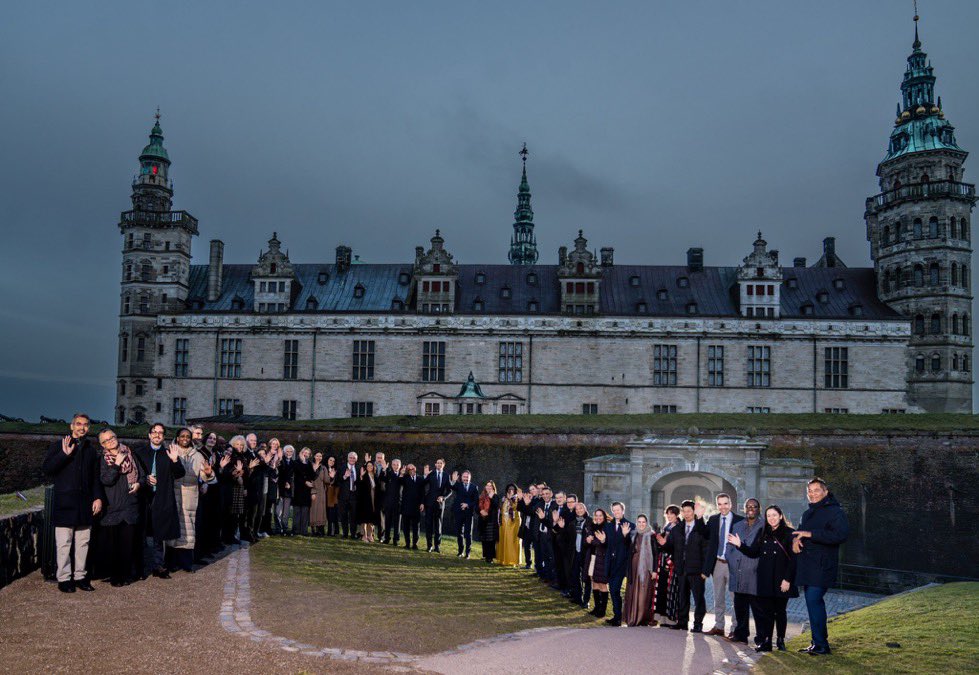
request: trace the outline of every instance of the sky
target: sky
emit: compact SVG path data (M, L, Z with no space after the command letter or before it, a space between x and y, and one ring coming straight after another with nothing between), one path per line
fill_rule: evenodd
M65 416L79 408L111 420L114 399L122 238L117 227L119 213L130 208L130 183L159 105L178 208L200 219L194 262L206 263L209 239L225 241L225 262L253 263L274 230L295 262L331 262L339 242L368 262L407 262L438 227L459 262L505 263L519 182L521 144L526 142L540 263L556 264L558 249L583 229L591 247L614 246L616 263L683 264L688 247L703 246L706 265L738 265L759 229L788 265L794 256L819 259L823 237L836 236L837 252L850 267L871 266L863 216L865 198L878 192L875 170L885 151L913 32L911 0L788 2L783 0L646 2L421 3L257 2L31 2L6 6L0 34L0 205L4 243L0 251L0 413L18 417ZM963 149L979 149L979 90L977 84L979 2L922 0L921 37L938 75L937 89ZM965 179L974 183L979 172L968 162Z

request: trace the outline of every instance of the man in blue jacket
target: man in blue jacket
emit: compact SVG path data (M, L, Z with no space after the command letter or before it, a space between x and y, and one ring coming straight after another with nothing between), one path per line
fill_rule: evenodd
M460 482L458 472L453 472L450 481L451 488L455 495L452 509L458 529L457 537L458 549L458 557L469 559L471 550L473 518L478 506L479 492L472 482L471 472L467 470L462 473L462 478Z
M611 619L606 620L606 624L613 626L620 626L622 617L622 602L621 589L627 573L632 543L632 523L625 519L625 506L620 502L616 501L611 504L612 520L604 525L607 540L606 565L609 592L613 607L613 615Z
M846 541L849 533L847 518L841 506L822 479L817 477L810 480L807 487L807 495L810 505L802 517L798 529L794 534L793 551L797 554L796 585L804 589L811 629L811 645L802 651L814 655L831 654L828 642L827 617L824 596L829 588L833 586L838 574L838 558L839 546Z

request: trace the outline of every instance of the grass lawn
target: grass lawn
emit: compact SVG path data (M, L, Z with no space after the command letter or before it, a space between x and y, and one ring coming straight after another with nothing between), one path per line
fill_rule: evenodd
M37 506L43 506L44 500L44 485L21 491L28 501L21 500L15 493L11 493L0 495L0 517L4 517L25 511Z
M809 633L805 634L787 643L788 651L764 656L758 663L757 672L769 675L792 673L944 673L948 675L979 671L979 583L952 583L893 597L875 605L842 615L829 623L829 634L833 655L826 657L812 657L795 651L809 643ZM888 647L886 643L898 643L900 647Z
M440 555L375 544L329 538L284 538L272 537L251 548L252 572L252 618L261 629L320 646L423 654L441 651L481 638L542 626L592 626L599 622L521 569L492 567L482 561L480 545L474 543L471 560L460 559L454 537L444 539Z

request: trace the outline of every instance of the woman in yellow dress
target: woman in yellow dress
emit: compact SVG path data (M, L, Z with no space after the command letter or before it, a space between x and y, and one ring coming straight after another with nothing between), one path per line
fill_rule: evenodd
M496 559L499 564L505 566L515 566L520 564L520 543L518 534L520 527L520 516L517 510L517 487L511 483L506 488L500 507L500 525L499 538Z

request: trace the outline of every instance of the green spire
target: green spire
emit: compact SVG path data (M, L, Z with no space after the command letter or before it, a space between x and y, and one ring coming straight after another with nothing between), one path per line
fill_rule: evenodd
M156 159L161 160L169 164L170 161L166 150L163 145L164 136L160 124L160 113L158 107L155 116L155 123L150 133L150 142L143 149L140 156L140 160L149 159Z
M534 234L533 211L531 207L531 194L527 177L526 163L529 152L524 142L522 149L519 153L523 163L521 180L518 190L517 208L514 213L514 234L511 239L510 250L508 257L511 264L518 265L531 265L536 263L538 256Z

